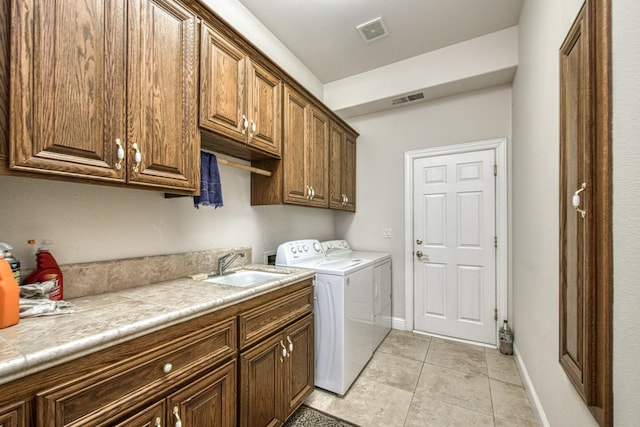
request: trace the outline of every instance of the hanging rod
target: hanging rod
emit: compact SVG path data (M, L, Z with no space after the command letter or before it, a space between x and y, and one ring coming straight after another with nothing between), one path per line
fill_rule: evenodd
M236 168L245 170L262 175L266 176L270 176L273 174L269 171L265 170L235 162L221 158L217 158L218 163L224 165Z

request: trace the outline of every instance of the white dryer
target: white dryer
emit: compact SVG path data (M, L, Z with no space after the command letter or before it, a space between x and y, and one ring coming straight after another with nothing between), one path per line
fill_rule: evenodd
M348 259L330 259L326 257L319 242L315 240L302 240L283 243L279 246L276 255L276 265L310 268L316 270L314 293L315 298L314 325L315 379L316 386L343 396L373 355L371 344L373 330L372 326L373 296L371 290L373 271L373 262L368 260Z
M357 251L352 249L346 240L332 240L321 243L324 253L328 259L356 259L370 261L374 263L373 272L372 299L372 323L373 327L372 336L372 350L374 352L390 331L392 323L391 312L392 275L391 266L391 257L389 253Z

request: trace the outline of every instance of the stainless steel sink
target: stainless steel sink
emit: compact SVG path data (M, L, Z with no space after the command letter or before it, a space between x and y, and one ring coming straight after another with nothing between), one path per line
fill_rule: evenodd
M251 270L239 270L234 272L230 272L222 276L217 276L206 279L203 281L207 282L232 286L245 287L255 285L263 282L280 278L286 275L286 273L280 273Z

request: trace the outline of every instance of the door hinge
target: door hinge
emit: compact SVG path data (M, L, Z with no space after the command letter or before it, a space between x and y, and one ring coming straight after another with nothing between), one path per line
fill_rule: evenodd
M497 164L494 164L494 176L497 176Z
M494 246L497 250L498 246L498 241L497 236L494 236Z
M494 310L494 320L496 320L497 322L498 318L498 311L496 307Z

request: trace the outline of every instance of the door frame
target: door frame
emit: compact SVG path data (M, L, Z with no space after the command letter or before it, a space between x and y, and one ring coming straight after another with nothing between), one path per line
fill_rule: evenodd
M414 327L414 286L413 239L413 190L414 160L422 158L464 153L485 150L494 149L497 169L495 199L496 231L497 243L496 256L496 306L498 319L496 323L496 346L498 342L498 330L500 326L508 317L508 261L509 247L508 224L508 204L507 137L495 139L415 150L405 152L405 246L404 250L405 266L405 330L413 331Z

